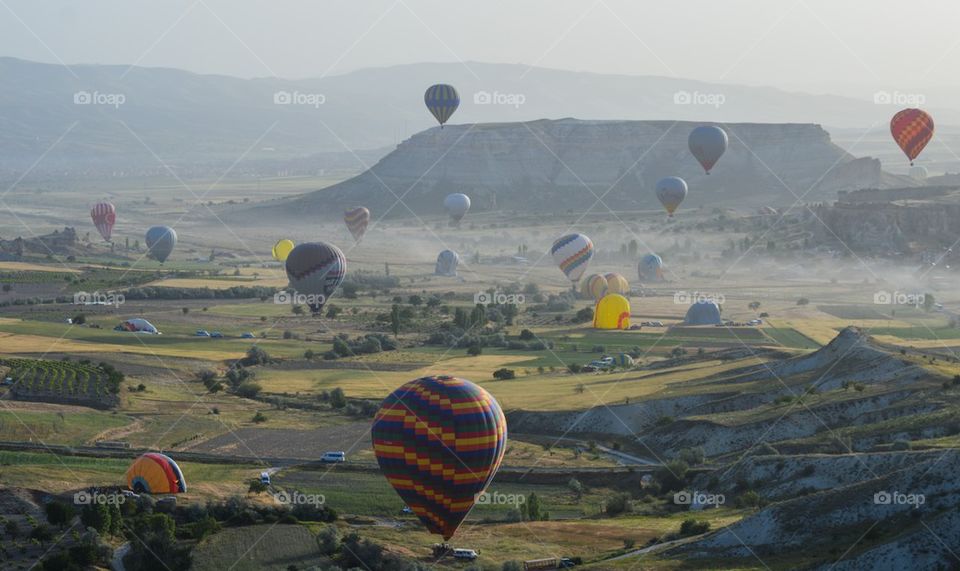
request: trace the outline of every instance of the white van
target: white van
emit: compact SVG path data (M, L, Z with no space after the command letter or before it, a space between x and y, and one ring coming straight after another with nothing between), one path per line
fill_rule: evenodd
M321 462L330 463L342 463L346 461L345 452L341 451L328 451L323 454L321 458Z
M475 550L469 549L458 549L453 549L453 557L456 559L470 560L474 560L478 558L478 554Z
M271 485L271 481L270 474L267 472L262 472L260 476L260 483L264 485Z

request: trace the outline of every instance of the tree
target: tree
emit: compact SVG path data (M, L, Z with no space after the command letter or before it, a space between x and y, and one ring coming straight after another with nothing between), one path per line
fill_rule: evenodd
M799 306L804 306L808 305L811 301L807 298L805 297L801 297L797 300L796 304Z
M535 492L526 497L527 513L529 521L541 521L543 518L542 507L539 499Z
M761 303L757 301L751 301L748 306L751 310L755 311L759 309L761 305Z
M45 510L47 519L50 524L63 528L72 520L76 513L73 506L57 500L53 500L45 506Z
M399 335L401 327L401 321L400 308L398 304L393 304L391 311L391 330L395 337Z
M342 388L338 387L330 392L329 402L334 409L339 409L344 408L347 404L347 399L344 392Z
M527 329L523 329L519 335L519 339L525 341L529 341L535 339L535 334L531 330Z
M423 301L423 299L418 295L411 295L408 299L408 303L411 305L415 307L422 305Z
M566 486L574 493L578 501L582 498L584 488L581 482L575 478L571 478Z
M235 390L235 394L243 398L255 398L261 391L263 387L259 384L251 381L247 381L239 385Z
M515 371L506 368L502 368L497 370L493 373L493 377L498 380L510 380L516 377Z
M189 314L190 308L188 307L183 307L181 310L184 315L185 315Z
M473 356L478 356L482 354L482 348L480 344L475 344L470 346L467 350L467 354Z

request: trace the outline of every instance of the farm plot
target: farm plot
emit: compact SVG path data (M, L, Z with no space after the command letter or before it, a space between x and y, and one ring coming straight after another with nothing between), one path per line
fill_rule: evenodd
M77 404L99 408L112 408L119 404L119 389L123 377L111 367L95 366L91 364L62 361L23 359L0 359L0 364L9 368L10 392L14 398L21 400Z

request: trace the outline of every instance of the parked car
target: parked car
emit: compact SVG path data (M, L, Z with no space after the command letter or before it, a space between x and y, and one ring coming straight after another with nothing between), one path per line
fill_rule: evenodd
M196 337L210 337L210 333L208 331L204 330L200 329L202 330L197 330L195 334Z
M213 331L215 332L210 333L210 337L213 338L222 338L224 337L222 333L218 331Z
M271 478L269 473L267 472L262 472L260 476L260 483L264 485L271 485Z
M254 339L255 337L253 333L249 332L245 332L241 334L241 338L244 339Z
M1 383L0 381L0 385L4 386L8 386L13 385L14 381L12 377L5 377Z
M413 514L413 513L412 509L408 506L404 506L401 510L401 514L410 515L408 514Z
M475 560L478 556L478 552L474 550L470 549L464 549L458 548L453 550L453 556L455 559L470 560Z
M324 453L321 457L321 462L330 463L342 463L346 461L345 452L341 451L329 451Z

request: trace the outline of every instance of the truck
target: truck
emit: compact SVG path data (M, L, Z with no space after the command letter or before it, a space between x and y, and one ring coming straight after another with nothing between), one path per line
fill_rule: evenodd
M524 561L524 571L531 571L573 568L576 564L572 559L564 557L553 557L551 558L547 558L535 560Z

